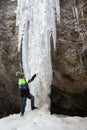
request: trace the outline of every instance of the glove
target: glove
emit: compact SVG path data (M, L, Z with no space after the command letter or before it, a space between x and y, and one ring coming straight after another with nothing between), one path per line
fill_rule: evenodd
M36 74L34 74L32 78L34 79L36 76Z
M30 80L29 82L31 82L35 79L36 75L35 73Z

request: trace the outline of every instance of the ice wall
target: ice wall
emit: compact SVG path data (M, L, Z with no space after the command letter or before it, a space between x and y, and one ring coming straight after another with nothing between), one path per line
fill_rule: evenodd
M51 52L50 39L52 35L53 39L54 48L56 48L56 23L59 22L60 22L60 9L59 0L18 0L17 15L17 24L19 27L19 49L20 51L21 42L22 40L22 57L24 73L25 73L27 79L28 78L29 79L33 74L38 73L38 74L35 80L30 84L31 92L35 95L36 101L36 105L40 107L44 107L45 109L49 109L50 105L50 100L48 95L50 94L50 87L52 79L52 73L51 56Z

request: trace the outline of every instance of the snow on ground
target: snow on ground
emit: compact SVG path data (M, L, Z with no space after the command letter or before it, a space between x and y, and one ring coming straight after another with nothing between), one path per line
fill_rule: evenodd
M50 130L48 129L53 130L87 130L87 116L86 118L76 117L71 117L59 115L55 116L57 115L50 115L50 113L45 111L39 110L30 111L32 110L25 112L25 115L21 117L20 114L17 114L11 115L7 117L0 119L0 130Z

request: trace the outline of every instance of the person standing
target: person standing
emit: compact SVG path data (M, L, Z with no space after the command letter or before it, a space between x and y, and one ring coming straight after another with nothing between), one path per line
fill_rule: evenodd
M35 98L34 97L30 92L30 90L28 84L29 83L33 81L35 79L36 75L35 73L30 80L27 80L24 75L24 74L19 71L16 72L16 77L18 77L18 85L21 98L21 107L20 105L21 116L24 115L26 105L26 101L28 97L31 101L31 110L37 109L37 107L35 107L34 102Z

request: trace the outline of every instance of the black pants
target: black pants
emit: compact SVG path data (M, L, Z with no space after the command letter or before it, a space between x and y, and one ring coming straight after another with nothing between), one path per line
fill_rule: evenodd
M31 100L31 106L34 106L34 97L30 92L29 88L25 89L19 89L21 98L21 111L25 111L26 103L27 98Z
M31 101L31 106L34 106L34 96L31 94L30 94L26 96L21 96L21 111L25 111L26 103L27 98L29 98Z

